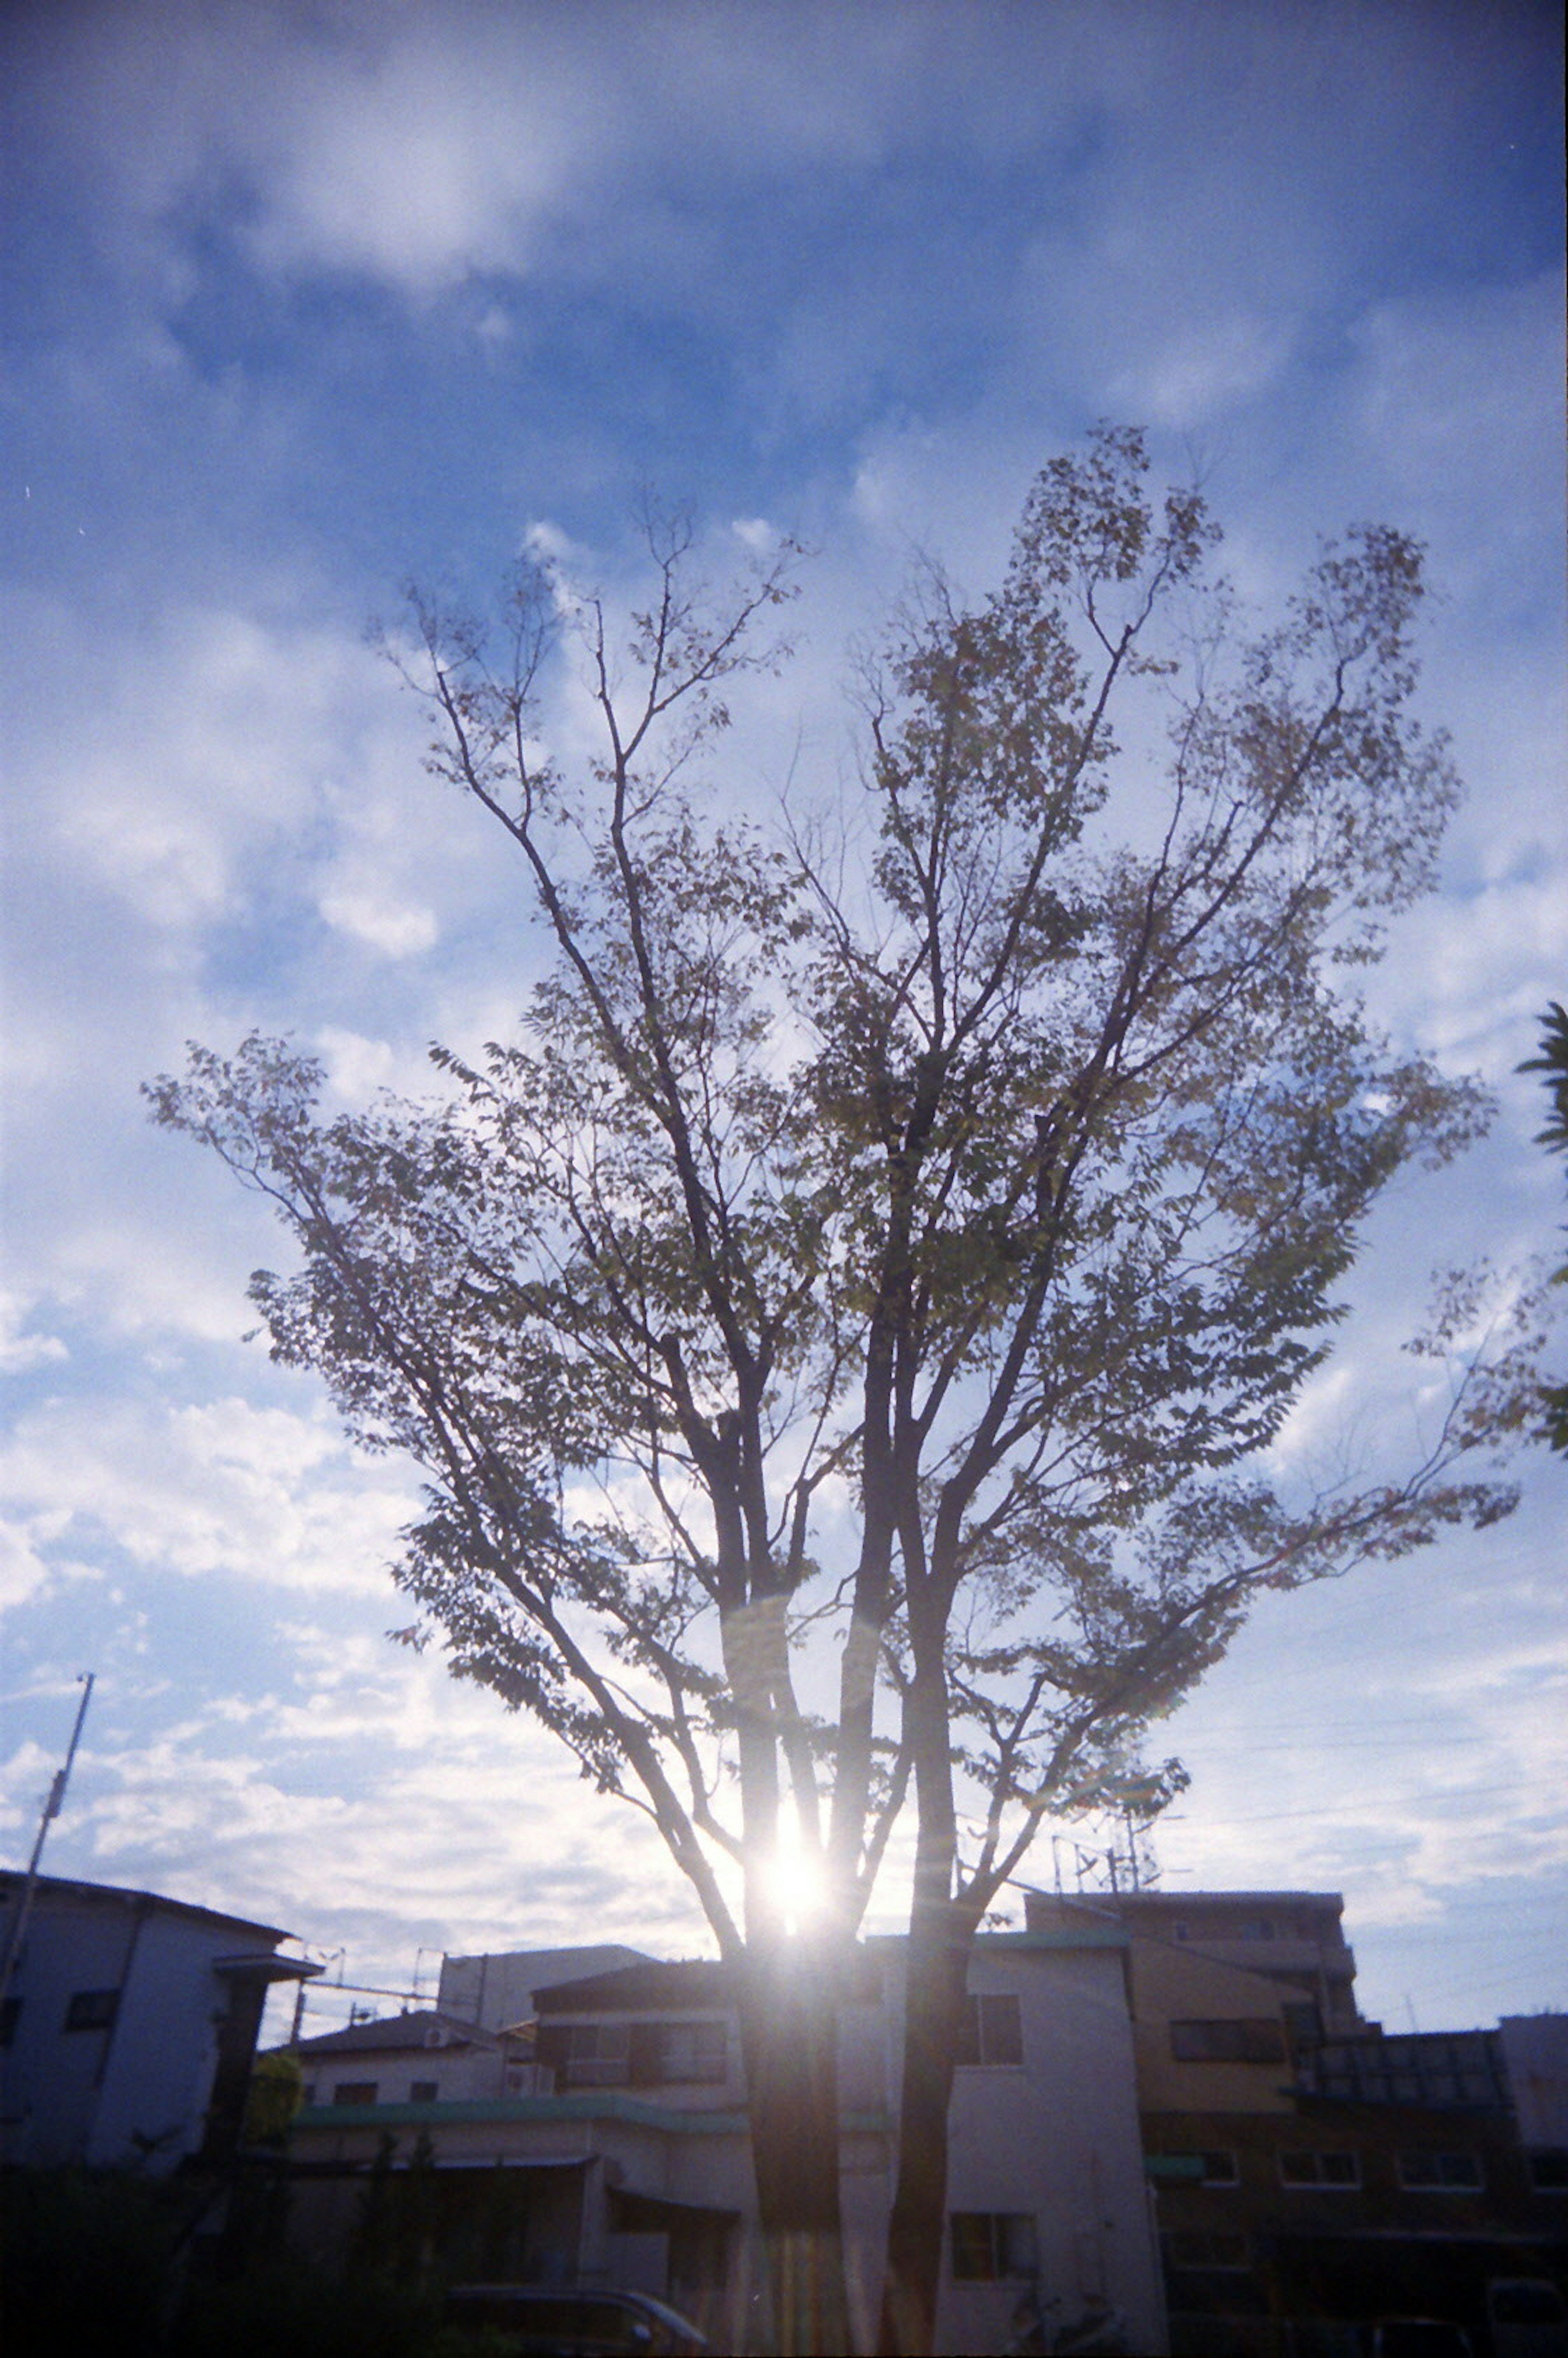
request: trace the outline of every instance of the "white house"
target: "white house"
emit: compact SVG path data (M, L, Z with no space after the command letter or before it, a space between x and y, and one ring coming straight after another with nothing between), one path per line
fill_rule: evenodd
M148 1892L40 1877L0 2016L0 2161L26 2165L134 2165L164 2173L189 2156L225 2158L238 2138L262 2009L269 1984L319 1970L276 1954L282 1930ZM18 1872L0 1872L0 1922L6 1949L27 1881Z
M416 2009L391 2017L362 2021L299 2041L292 2048L302 2071L302 2102L305 2108L474 2103L535 2091L535 2073L518 2043L435 2009Z
M449 2272L478 2277L610 2283L654 2291L697 2317L720 2349L762 2347L760 2258L738 2024L721 1964L643 1962L537 1990L534 2046L489 2060L477 2039L463 2070L510 2082L510 2093L427 2095L449 2050L419 2044L439 2023L416 2017L357 2026L301 2050L315 2098L295 2125L295 2216L302 2244L324 2258L363 2219L370 2180L393 2200L400 2171L422 2176L408 2203ZM1151 2353L1165 2347L1159 2276L1140 2140L1121 1926L1087 1918L1036 1932L983 1936L975 1950L963 2056L955 2090L938 2346L983 2354L1009 2347L1020 2303L1039 2299L1061 2320L1102 2299L1122 2312L1130 2346ZM872 2347L895 2148L904 1948L899 1940L866 1943L860 1993L840 2017L841 2190L858 2341Z

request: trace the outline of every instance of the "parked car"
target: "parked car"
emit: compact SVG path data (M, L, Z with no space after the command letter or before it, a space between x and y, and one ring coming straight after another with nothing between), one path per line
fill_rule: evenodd
M1465 2329L1454 2320L1405 2316L1390 2316L1373 2321L1367 2338L1368 2358L1476 2358L1475 2346Z
M488 2334L487 2353L498 2336L509 2358L600 2358L616 2353L643 2353L643 2358L697 2358L710 2347L697 2326L661 2301L642 2293L504 2285L455 2287L446 2297L445 2322L466 2332Z
M1568 2358L1568 2308L1557 2286L1545 2278L1508 2277L1492 2279L1487 2286L1487 2313L1493 2358Z

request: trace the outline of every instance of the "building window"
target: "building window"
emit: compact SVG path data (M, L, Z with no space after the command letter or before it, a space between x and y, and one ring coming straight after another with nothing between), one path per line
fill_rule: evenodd
M1530 2184L1535 2190L1558 2193L1568 2192L1568 2148L1538 2148L1528 2153L1527 2162Z
M116 2017L120 1996L119 1989L100 1989L76 1992L69 2000L63 2028L68 2031L106 2030L112 2028Z
M315 2082L309 2081L303 2082L301 2090L301 2108L312 2107L316 2102L317 2090Z
M14 2044L22 2002L19 1996L11 1996L0 2002L0 2050L9 2050Z
M1282 2063L1287 2060L1283 2028L1277 2019L1259 2017L1222 2020L1173 2020L1170 2025L1171 2051L1175 2061Z
M1408 2190L1479 2191L1483 2182L1479 2158L1475 2152L1451 2151L1406 2151L1398 2155L1398 2169L1400 2185Z
M1273 1921L1269 1916L1238 1920L1230 1930L1229 1937L1241 1941L1271 1941L1276 1936Z
M410 2085L409 2101L414 2104L432 2104L438 2101L438 2082L435 2080L425 2079L413 2081Z
M547 2023L540 2025L536 2050L539 2062L554 2068L558 2087L599 2087L625 2085L630 2078L630 2024L622 2022Z
M1030 2214L956 2212L950 2214L952 2272L955 2281L976 2282L1030 2277L1036 2273L1038 2263L1035 2221Z
M723 2082L728 2071L728 2028L723 2017L696 2020L600 2021L566 2024L546 2023L540 2026L536 2050L537 2061L554 2069L558 2087L611 2087Z
M1360 2183L1359 2158L1354 2152L1334 2151L1292 2150L1279 2154L1279 2169L1281 2184L1289 2188L1316 2187L1341 2190L1356 2189Z
M1233 2152L1214 2149L1196 2152L1173 2153L1149 2157L1161 2177L1178 2178L1187 2183L1199 2183L1211 2186L1236 2186L1238 2182L1237 2158Z
M1170 2232L1162 2238L1166 2264L1174 2270L1197 2270L1246 2271L1249 2266L1249 2243L1245 2234L1229 2230L1190 2229Z
M374 2082L352 2082L338 2083L334 2086L332 2099L333 2105L374 2105L378 2099L378 2083Z
M713 2019L635 2026L633 2049L634 2082L641 2084L722 2083L727 2072L728 2036L725 2021Z
M961 2066L1018 2065L1023 2062L1020 2004L1016 1994L968 1996L960 2022L956 2061Z

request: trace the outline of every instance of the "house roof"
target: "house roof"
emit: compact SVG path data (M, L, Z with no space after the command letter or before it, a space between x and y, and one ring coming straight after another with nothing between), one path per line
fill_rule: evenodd
M735 1997L735 1982L730 1968L719 1960L654 1961L619 1968L535 1992L535 2002L539 2014L686 2009L732 2005Z
M418 2009L395 2016L358 2022L301 2040L295 2051L304 2056L354 2052L424 2051L438 2044L448 2048L474 2046L493 2051L503 2044L499 2037L474 2025L432 2009Z
M1163 1890L1146 1887L1119 1893L1097 1892L1082 1897L1092 1905L1111 1909L1168 1910L1179 1913L1216 1907L1317 1907L1343 1910L1343 1894L1334 1891L1289 1888ZM1033 1897L1072 1902L1076 1895L1037 1891Z
M272 1944L295 1937L287 1930L161 1894L140 1889L39 1875L37 1879L34 1908L46 1907L49 1901L121 1907L144 1910L156 1909L168 1914L222 1927L227 1931L258 1937ZM0 1903L19 1893L27 1879L22 1871L0 1869Z

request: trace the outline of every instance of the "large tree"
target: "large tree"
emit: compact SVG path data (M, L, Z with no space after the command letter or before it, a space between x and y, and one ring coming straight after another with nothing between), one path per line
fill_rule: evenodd
M866 1907L898 1827L914 1821L906 2037L881 2346L929 2348L943 2241L946 2118L970 1945L1044 1820L1114 1795L1146 1730L1218 1655L1259 1592L1309 1581L1506 1509L1509 1495L1457 1465L1487 1434L1504 1368L1464 1365L1421 1465L1307 1495L1271 1478L1269 1449L1328 1347L1368 1207L1411 1158L1442 1162L1476 1128L1478 1096L1380 1039L1354 990L1387 916L1425 888L1454 787L1444 750L1411 717L1420 553L1395 531L1363 530L1325 551L1284 619L1249 641L1216 568L1217 533L1195 492L1152 498L1141 438L1108 430L1033 483L1000 588L966 602L929 568L859 683L860 781L849 801L759 827L740 780L709 777L739 675L770 662L795 554L784 548L725 600L703 589L686 529L652 520L649 600L624 623L557 576L526 571L489 632L419 600L393 652L433 716L435 775L481 806L515 850L522 907L552 952L516 1037L464 1055L438 1048L438 1093L325 1120L311 1058L259 1037L155 1087L154 1107L270 1196L300 1248L294 1272L253 1281L277 1358L323 1375L356 1439L416 1459L429 1485L394 1574L453 1664L556 1732L598 1785L644 1812L697 1897L739 1989L757 2175L781 2347L847 2347L838 2204L835 2009ZM587 693L599 734L590 758L552 754L564 695ZM823 1904L795 1923L778 1866L791 1845Z

